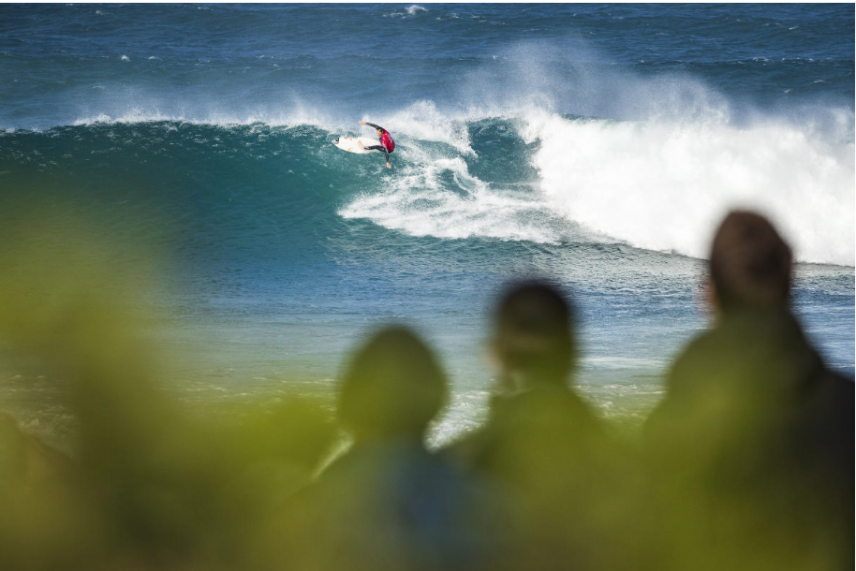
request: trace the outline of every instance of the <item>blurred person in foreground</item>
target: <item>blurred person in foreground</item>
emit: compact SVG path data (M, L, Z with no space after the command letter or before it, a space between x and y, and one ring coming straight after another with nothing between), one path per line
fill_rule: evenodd
M810 346L790 309L792 274L792 251L769 221L754 212L736 211L725 217L714 237L709 262L708 301L715 317L711 328L694 339L677 358L666 378L666 396L647 421L645 432L646 451L662 504L662 532L674 542L673 563L674 568L715 569L853 569L853 515L854 457L853 424L854 384L827 369L818 353Z
M431 570L474 569L484 566L478 531L483 528L477 521L488 502L479 500L481 492L449 463L427 451L424 441L429 423L438 415L449 397L446 377L433 354L415 334L404 327L388 327L373 335L352 357L344 373L339 390L337 412L339 422L352 438L352 446L321 473L318 480L287 505L294 530L279 530L286 541L301 538L291 551L300 554L293 565L298 569L351 570Z
M514 508L507 524L510 530L509 553L504 561L506 568L551 569L594 569L647 568L639 548L644 534L629 525L639 495L633 491L633 458L606 433L600 420L569 384L578 357L573 311L559 288L549 282L535 280L511 284L501 297L495 312L491 354L498 371L497 385L489 407L489 418L484 426L453 444L446 453L483 479L503 488Z

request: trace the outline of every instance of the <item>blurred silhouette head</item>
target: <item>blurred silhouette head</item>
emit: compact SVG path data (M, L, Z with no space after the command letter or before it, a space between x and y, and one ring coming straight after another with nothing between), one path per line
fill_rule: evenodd
M429 348L409 329L393 325L378 332L352 357L343 376L338 401L338 414L340 422L351 431L355 439L395 436L422 437L429 423L445 404L448 394L446 377Z
M510 377L517 389L528 388L534 383L564 384L574 365L577 353L574 338L574 321L571 307L556 285L544 281L534 280L511 284L501 298L495 314L493 348L504 374Z
M716 305L724 312L744 308L778 309L788 307L792 274L792 254L790 248L767 219L755 213L747 211L733 211L727 215L719 227L713 241L709 265Z

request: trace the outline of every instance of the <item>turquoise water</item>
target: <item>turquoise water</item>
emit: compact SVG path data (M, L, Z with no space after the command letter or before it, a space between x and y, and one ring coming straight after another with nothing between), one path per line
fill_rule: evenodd
M177 352L164 357L166 374L180 395L204 408L223 398L264 398L291 385L329 387L350 347L371 327L394 320L413 324L441 352L455 387L454 404L439 431L444 437L479 420L492 377L484 356L492 298L506 279L535 273L555 277L575 294L583 356L577 382L607 416L641 418L660 395L660 375L683 343L708 322L698 299L708 241L717 222L731 207L754 207L770 216L794 246L798 261L794 306L809 334L833 368L854 372L854 42L852 5L217 5L0 5L0 145L0 234L4 244L20 243L15 223L25 202L61 234L67 218L95 216L104 246L125 248L115 272L133 263L141 242L163 254L167 268L146 304L168 316L160 339ZM347 155L329 144L340 134L370 135L356 123L361 119L384 125L398 142L389 172L378 155ZM46 422L27 371L8 364L0 374L0 396Z

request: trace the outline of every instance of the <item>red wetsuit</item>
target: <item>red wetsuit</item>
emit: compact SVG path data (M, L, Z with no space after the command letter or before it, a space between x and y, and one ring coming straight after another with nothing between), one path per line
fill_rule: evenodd
M395 143L387 130L378 125L366 122L367 125L383 131L380 141L381 145L365 147L366 150L376 150L384 152L386 156L386 161L389 162L389 154L393 152L395 147Z

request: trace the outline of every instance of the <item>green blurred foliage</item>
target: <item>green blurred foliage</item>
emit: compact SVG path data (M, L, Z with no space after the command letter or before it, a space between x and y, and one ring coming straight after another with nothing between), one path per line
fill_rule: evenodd
M494 409L486 444L478 434L466 454L477 457L475 474L464 475L427 452L419 438L360 441L316 477L319 467L341 438L327 399L293 395L276 404L234 404L218 415L195 415L181 407L163 386L159 363L167 349L156 343L159 319L146 300L169 264L162 254L140 244L111 243L95 222L65 217L38 218L21 209L2 233L9 238L0 254L0 343L37 362L62 384L80 428L74 457L59 453L22 431L11 417L0 413L0 570L103 569L299 569L325 571L344 569L712 569L829 570L852 567L852 517L840 527L818 490L830 474L823 467L787 477L794 465L782 463L783 477L770 477L770 463L752 463L790 425L785 404L771 408L769 399L721 384L706 363L693 363L686 374L705 387L653 440L660 451L642 456L615 443L572 393L564 388L526 393L511 407ZM360 400L361 418L371 420L397 410L402 394L382 390L397 397ZM776 355L755 365L785 378L790 371Z
M159 345L151 340L159 319L142 300L149 296L165 263L146 248L134 248L132 264L122 257L130 252L104 241L93 222L44 220L23 213L16 228L3 230L16 241L0 252L0 338L10 351L22 354L64 384L64 393L79 424L79 444L74 458L67 457L22 432L9 415L0 416L0 569L243 568L262 531L278 503L307 483L336 435L326 403L307 398L285 398L279 405L235 406L228 413L200 419L179 407L159 384Z

